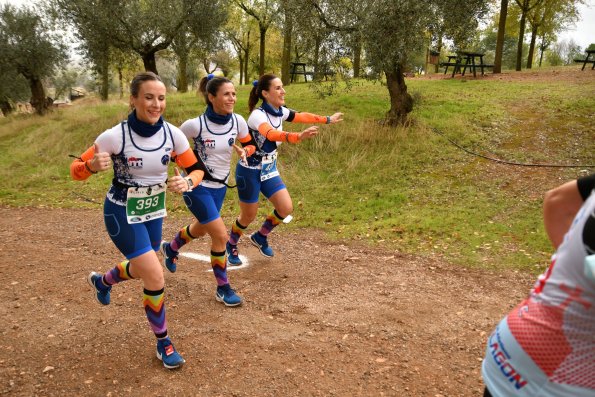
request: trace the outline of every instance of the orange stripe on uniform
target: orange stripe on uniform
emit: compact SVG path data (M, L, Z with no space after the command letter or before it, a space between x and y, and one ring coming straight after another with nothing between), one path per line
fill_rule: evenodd
M93 158L95 153L94 146L91 146L78 158L74 160L70 165L70 173L71 177L75 180L85 180L92 174L85 165L85 163Z
M282 142L299 143L299 133L290 132L286 132L274 129L269 123L265 122L258 127L259 133L269 140L272 141Z
M305 112L296 112L292 122L299 123L326 123L327 121L327 117Z

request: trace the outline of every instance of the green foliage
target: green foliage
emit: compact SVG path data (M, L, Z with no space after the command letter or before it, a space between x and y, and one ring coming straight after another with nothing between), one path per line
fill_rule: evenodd
M32 9L25 7L17 8L7 4L0 7L0 58L0 101L4 103L21 100L26 96L32 95L29 89L34 82L38 82L52 75L55 68L61 64L66 58L65 47L58 36L51 32L45 20ZM29 86L25 90L25 80Z
M107 1L99 3L93 0L49 0L57 17L75 27L75 32L80 40L85 44L88 56L98 67L108 52L107 46L115 47L126 53L135 52L142 57L146 70L156 71L155 60L155 52L168 48L181 31L187 31L207 42L207 38L211 36L225 19L225 8L218 0L171 0L155 2L138 1Z
M386 112L388 95L382 84L357 80L348 93L340 91L322 101L312 94L308 83L287 86L287 105L297 110L325 114L341 111L345 113L345 122L334 125L321 125L319 137L296 145L283 144L280 149L280 171L295 204L294 221L282 228L323 230L328 237L359 240L371 245L418 255L427 255L462 264L506 268L540 269L547 263L551 249L545 236L541 220L541 201L545 191L580 174L579 170L513 167L488 162L458 150L431 129L436 127L450 139L480 153L515 161L539 163L592 163L592 136L582 133L591 129L594 96L585 94L584 84L560 80L508 83L495 79L465 81L457 79L432 80L410 79L407 83L416 100L413 127L392 129L383 127L376 121ZM126 116L127 104L123 101L89 105L79 104L44 117L9 117L0 121L0 204L22 206L100 207L111 178L110 172L96 175L84 182L71 181L68 171L69 154L78 155L92 144L97 135ZM205 106L195 93L169 95L165 118L177 125L203 111ZM230 189L221 212L227 225L238 215L237 193ZM238 87L237 112L247 116L247 99L250 86ZM178 195L168 194L169 213L188 213ZM286 123L283 128L288 131L300 131L306 126ZM270 204L263 199L259 219L271 209Z

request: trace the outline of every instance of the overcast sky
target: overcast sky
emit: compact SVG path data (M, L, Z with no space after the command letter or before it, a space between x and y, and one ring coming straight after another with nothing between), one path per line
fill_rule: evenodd
M573 39L583 50L592 43L595 43L595 0L586 0L586 5L579 5L580 15L580 19L574 26L570 26L567 31L559 34L559 40L566 40ZM32 5L37 1L33 0L0 0L0 4L10 3L15 5L26 4Z

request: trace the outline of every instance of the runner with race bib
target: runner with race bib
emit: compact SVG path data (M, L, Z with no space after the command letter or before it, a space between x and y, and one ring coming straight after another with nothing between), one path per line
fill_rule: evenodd
M243 149L235 144L236 140L246 143L250 141L247 123L241 115L234 113L234 108L236 101L236 91L232 82L226 78L214 76L210 74L202 79L199 85L199 90L207 105L205 112L197 117L185 121L180 128L188 138L193 141L195 153L205 172L203 180L198 187L189 192L184 193L184 201L197 220L181 228L171 241L162 243L163 264L172 273L177 270L179 250L194 239L209 233L211 240L210 260L217 284L215 299L226 306L233 307L241 305L243 299L231 288L227 274L226 242L228 238L226 226L219 214L227 191L233 151L235 151L243 162L255 151L255 147L249 144Z
M282 122L334 124L342 121L343 113L336 113L331 116L323 116L291 110L285 107L285 92L281 79L271 74L266 74L253 83L248 105L251 113L247 122L252 140L248 143L256 146L256 152L244 162L239 161L236 167L236 181L240 203L240 215L231 228L230 236L226 247L230 266L242 264L238 254L237 244L244 231L257 215L259 194L262 193L274 206L259 230L250 236L251 243L257 247L262 255L271 258L274 254L268 243L268 234L282 222L289 223L293 209L292 200L279 174L278 165L277 149L281 143L286 142L296 144L304 140L312 138L318 134L318 126L311 126L300 133L283 131ZM256 108L257 103L262 100L261 106Z
M166 188L181 194L199 184L204 174L199 168L196 158L184 134L176 127L163 120L162 115L165 109L166 87L158 76L150 72L136 74L132 82L130 99L132 110L127 120L104 132L96 140L94 145L73 161L70 167L71 176L76 180L84 180L93 174L113 168L114 177L104 202L104 220L107 231L113 242L126 259L104 274L91 272L88 277L89 284L93 287L95 298L103 305L110 304L110 294L113 284L140 277L144 286L143 304L149 324L157 339L157 356L167 369L179 368L185 361L175 349L169 337L165 313L163 271L156 253L160 249L163 219L166 215ZM189 173L184 179L176 167L174 176L168 179L168 169L171 153L178 152L178 161Z

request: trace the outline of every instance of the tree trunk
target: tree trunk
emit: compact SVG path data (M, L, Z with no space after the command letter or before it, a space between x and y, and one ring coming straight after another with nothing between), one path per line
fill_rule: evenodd
M248 72L249 63L250 47L250 31L248 31L247 34L246 46L244 52L244 81L245 85L250 84Z
M109 96L109 61L107 56L101 59L101 64L100 68L101 80L100 96L102 101L107 101Z
M0 111L4 114L2 115L6 116L14 111L14 106L11 100L10 100L6 98L2 100L0 100Z
M265 56L266 40L266 36L267 28L261 25L260 28L260 38L259 42L260 48L260 52L259 57L260 55L259 64L259 76L262 76L265 72Z
M394 70L385 71L387 82L387 86L389 93L391 106L386 116L386 123L391 126L405 125L408 119L408 115L413 109L413 99L407 90L403 73L403 65L398 65L392 69Z
M362 42L361 34L362 33L358 32L356 33L355 44L353 50L354 51L353 58L353 77L355 78L359 78L360 76L361 64Z
M241 52L238 53L239 65L239 73L240 71L239 80L239 85L242 85L244 82L245 84L244 75L244 61L243 56Z
M149 52L151 53L141 54L145 70L145 71L149 71L158 74L156 65L155 52Z
M531 35L531 39L528 56L527 63L527 69L531 69L534 56L537 34L538 27L536 27L538 26L532 27Z
M547 48L547 45L543 36L542 37L542 38L540 46L540 50L539 67L543 66L542 65L542 62L544 53Z
M178 56L179 60L178 68L178 72L177 91L181 93L184 93L188 92L187 68L187 57L184 55Z
M314 77L317 79L319 78L320 66L320 50L321 40L319 36L316 36L315 39L314 49L313 66Z
M442 28L439 33L438 41L437 45L437 49L436 49L439 54L441 54L441 52L443 45L443 33ZM434 65L435 67L435 73L439 73L440 63L440 61L439 61Z
M118 66L118 71L119 89L120 99L123 99L124 95L123 78L123 70L122 66Z
M293 20L291 11L285 6L285 19L284 30L283 35L284 35L282 56L281 73L281 79L284 85L290 85L290 67L291 47L293 24Z
M508 0L501 0L499 23L497 37L495 57L493 72L495 74L501 73L502 60L505 30L507 14L508 4Z
M249 47L247 47L244 52L244 83L247 84L245 85L250 84L248 71L249 63L249 54L250 52Z
M31 92L31 96L30 103L35 108L37 115L43 115L47 113L48 105L46 98L45 91L42 82L39 78L33 77L29 77L29 84Z
M525 26L526 28L527 9L529 0L523 0L523 7L521 7L521 17L520 21L519 34L517 48L516 67L515 71L521 71L522 67L522 53L524 40Z

